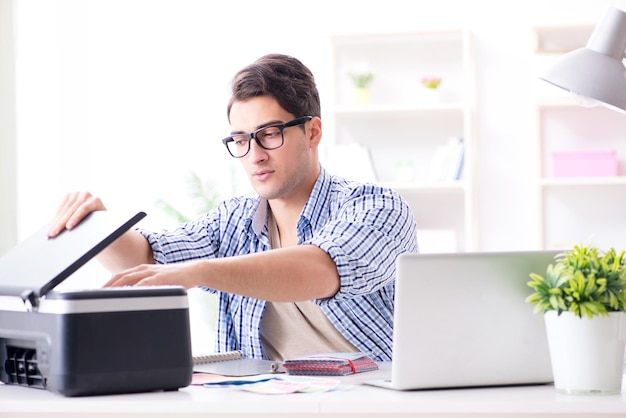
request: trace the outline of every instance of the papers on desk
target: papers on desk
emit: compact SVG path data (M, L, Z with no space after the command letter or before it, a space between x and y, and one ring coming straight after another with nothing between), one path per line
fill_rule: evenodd
M339 386L339 380L308 377L290 376L275 374L265 374L261 375L232 377L201 373L197 373L193 375L192 385L201 385L208 388L215 387L234 387L245 391L263 394L315 393L319 393L333 390Z
M277 378L274 374L266 374L246 376L226 376L208 373L193 373L191 385L202 385L206 387L229 386L236 386L256 383Z
M200 385L206 387L235 387L242 390L265 394L318 393L336 389L339 385L340 380L311 376L344 376L361 372L377 370L378 366L369 356L363 353L325 353L289 359L281 364L267 360L244 358L242 352L228 352L208 355L194 358L194 374L192 378L192 385ZM308 377L295 375L310 375Z
M247 391L264 394L277 394L300 393L320 393L333 390L339 386L340 380L330 379L295 377L294 376L288 377L284 376L279 379L274 379L261 382L251 385L242 386L241 389Z

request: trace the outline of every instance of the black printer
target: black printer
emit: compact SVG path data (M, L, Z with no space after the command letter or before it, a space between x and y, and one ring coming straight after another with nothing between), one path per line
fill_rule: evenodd
M67 396L95 395L177 389L191 384L192 360L187 290L179 286L107 288L88 290L54 291L55 287L145 216L143 212L120 219L105 211L92 213L71 231L65 231L55 238L48 240L45 227L0 257L0 381L9 384L45 389Z

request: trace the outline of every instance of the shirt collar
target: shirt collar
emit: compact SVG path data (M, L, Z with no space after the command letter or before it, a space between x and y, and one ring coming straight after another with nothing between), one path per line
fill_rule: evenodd
M324 213L327 213L328 209L328 201L330 198L330 192L332 181L332 177L320 165L320 174L304 207L299 222L300 226L304 220L309 222L313 230L315 230L318 223L324 221Z
M320 173L308 199L301 213L298 225L301 226L303 221L308 221L314 230L316 225L321 220L322 211L330 197L330 191L332 180L331 176L320 165ZM268 208L267 199L259 198L257 201L257 207L252 218L252 229L256 235L261 236L267 223L267 214Z

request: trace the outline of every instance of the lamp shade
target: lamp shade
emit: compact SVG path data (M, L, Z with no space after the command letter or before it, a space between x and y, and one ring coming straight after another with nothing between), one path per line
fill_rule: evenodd
M563 56L539 78L571 92L576 95L586 97L597 101L609 107L626 111L626 68L623 63L624 55L626 48L626 12L610 7L602 20L595 28L585 48L581 48L568 53Z

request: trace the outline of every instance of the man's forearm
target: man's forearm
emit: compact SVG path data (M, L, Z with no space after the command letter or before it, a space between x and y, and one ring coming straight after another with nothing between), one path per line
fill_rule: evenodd
M201 285L227 292L277 302L311 300L331 297L339 291L340 282L335 263L329 255L317 247L310 245L285 248L252 254L201 261L196 266L194 275Z
M152 250L147 240L137 230L129 230L100 253L97 257L98 261L110 272L115 273L142 264L153 264L154 260Z

